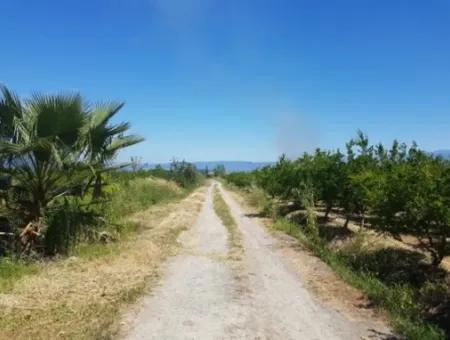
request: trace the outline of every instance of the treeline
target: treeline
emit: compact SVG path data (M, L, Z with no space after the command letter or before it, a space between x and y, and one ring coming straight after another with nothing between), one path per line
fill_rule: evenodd
M276 164L250 173L233 173L227 176L228 181L240 187L244 187L255 184L263 189L269 196L304 206L307 201L318 207L325 207L326 217L332 209L346 217L345 228L350 220L356 220L362 225L388 232L397 237L402 234L415 235L423 247L431 254L434 265L439 265L444 257L450 253L450 161L429 154L419 149L415 143L409 146L395 140L389 149L381 144L372 145L365 134L359 131L357 137L346 143L346 153L318 150L312 154L305 154L294 161L282 156Z
M195 165L186 161L173 160L170 165L169 169L166 169L159 165L152 169L142 169L138 167L129 171L116 172L114 176L117 178L141 178L150 177L150 176L167 180L173 181L184 188L191 188L196 186L202 182L206 176L202 171L197 169Z

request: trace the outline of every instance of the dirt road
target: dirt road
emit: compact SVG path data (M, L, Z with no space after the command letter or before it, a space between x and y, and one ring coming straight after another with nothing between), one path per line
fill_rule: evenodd
M227 230L214 212L212 196L213 186L209 188L202 210L196 223L179 237L183 249L180 253L167 262L160 284L144 299L140 308L127 316L129 330L126 335L126 339L365 339L381 338L389 331L378 322L349 317L326 307L309 292L288 259L282 257L277 248L277 240L269 234L253 219L245 215L242 209L219 184L215 182L238 225L241 236L242 253L239 259L229 257Z

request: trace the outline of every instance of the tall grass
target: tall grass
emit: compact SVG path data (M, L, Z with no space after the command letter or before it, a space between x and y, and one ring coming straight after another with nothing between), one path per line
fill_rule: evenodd
M133 180L115 184L110 187L111 192L110 196L110 200L107 204L107 217L112 221L117 221L130 214L147 208L155 204L166 202L183 196L187 194L188 190L182 189L173 182L154 178L149 177L145 178L137 178Z

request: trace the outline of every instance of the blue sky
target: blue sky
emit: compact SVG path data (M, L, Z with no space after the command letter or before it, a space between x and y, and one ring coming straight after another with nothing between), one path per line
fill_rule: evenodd
M284 151L292 156L316 148L342 148L358 128L368 133L372 141L389 143L395 138L408 142L415 140L425 150L450 149L450 0L299 0L295 1L279 0L92 0L88 1L60 0L2 0L0 6L0 81L24 96L36 91L48 92L79 91L92 101L119 100L127 103L119 118L132 122L132 131L148 139L120 155L122 161L136 154L149 162L167 161L173 157L191 160L274 160Z

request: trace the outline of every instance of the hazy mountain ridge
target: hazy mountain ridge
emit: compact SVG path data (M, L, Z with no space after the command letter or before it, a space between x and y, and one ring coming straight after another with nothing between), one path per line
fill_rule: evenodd
M252 171L265 166L273 164L275 162L261 162L239 161L195 161L197 162L190 162L195 165L197 169L202 170L206 169L213 170L216 166L220 165L224 165L227 172L248 171ZM141 168L148 169L152 169L159 165L166 169L170 169L170 163L144 163Z
M437 150L432 152L432 153L434 156L438 156L442 157L446 159L450 159L450 149L445 149L441 150Z
M207 169L212 170L219 165L224 165L227 172L251 171L270 165L274 164L276 162L263 162L241 161L195 161L197 162L190 162L195 165L197 169L202 170ZM165 169L169 169L171 163L167 162L165 163L143 163L141 168L146 169L152 169L159 165ZM450 149L444 149L440 150L437 150L429 153L435 156L439 156L446 159L450 159Z

